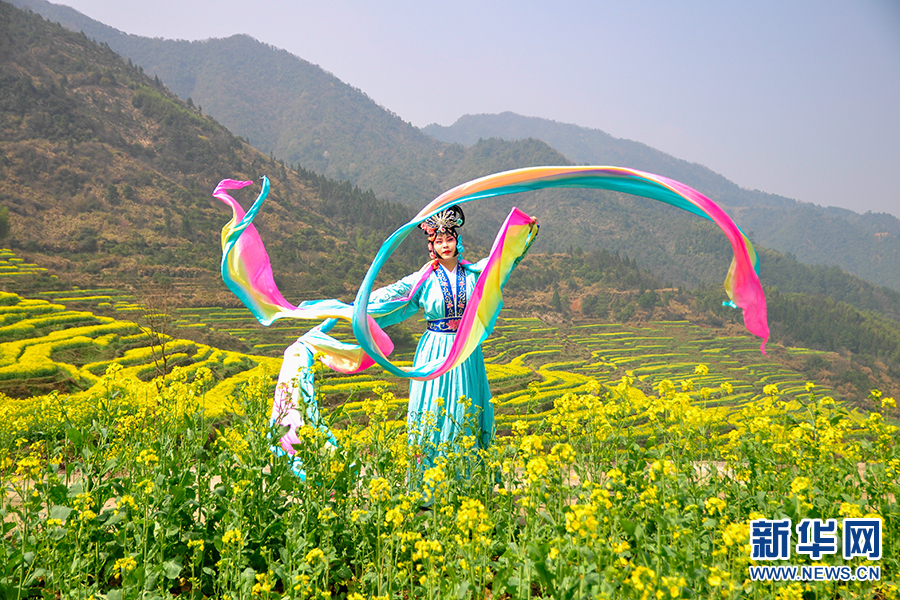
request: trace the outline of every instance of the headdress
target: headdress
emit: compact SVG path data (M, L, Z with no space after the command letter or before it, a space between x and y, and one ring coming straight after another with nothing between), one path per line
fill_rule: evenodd
M462 243L461 237L457 229L463 226L465 219L462 209L458 206L454 205L445 210L434 215L424 220L419 226L428 235L428 247L430 256L433 260L437 258L433 248L433 244L435 237L438 233L444 233L452 235L457 241L457 256L460 257L464 250Z
M463 226L465 218L462 209L458 206L451 206L451 207L426 219L419 225L430 237L437 233L449 233L456 236L456 228Z

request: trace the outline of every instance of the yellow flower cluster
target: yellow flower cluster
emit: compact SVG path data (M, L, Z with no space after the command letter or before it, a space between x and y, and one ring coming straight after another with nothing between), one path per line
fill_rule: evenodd
M425 470L423 477L423 491L427 500L431 501L436 497L442 496L449 488L449 483L445 472L443 466L439 464L434 467Z
M536 456L528 461L526 469L527 478L532 485L543 481L549 472L549 468L545 459L543 456Z
M463 499L456 516L457 525L459 530L462 534L464 539L471 539L476 542L483 543L489 543L483 535L491 530L492 526L489 521L485 508L481 501L476 499Z
M626 583L639 592L652 592L655 588L655 581L657 576L656 572L648 567L637 565L625 581Z
M593 540L598 539L598 530L599 522L597 518L598 507L591 503L582 505L578 504L572 505L565 514L565 527L567 532L581 538L587 538Z
M307 564L314 565L319 562L324 562L325 558L324 552L319 548L314 548L305 555L304 559Z
M232 529L227 531L223 535L222 540L223 544L228 545L233 545L239 547L243 546L244 540L242 532L238 529Z
M717 497L711 497L706 500L704 504L707 512L712 515L715 515L716 513L723 514L724 510L727 506L725 501Z
M130 557L121 558L116 560L113 567L113 570L119 573L128 572L133 570L137 567L137 563L134 557Z
M390 490L390 485L386 479L381 477L379 477L370 481L369 486L369 497L372 502L383 502L387 500L391 497Z
M271 570L264 573L256 574L255 576L256 582L251 590L251 596L261 596L266 595L273 590L276 584L274 574Z
M791 483L790 487L793 494L797 495L806 490L810 488L810 479L807 477L801 477L797 476Z

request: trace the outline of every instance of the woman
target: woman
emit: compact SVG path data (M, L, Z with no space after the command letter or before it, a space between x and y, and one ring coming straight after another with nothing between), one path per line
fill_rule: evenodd
M389 237L378 252L358 292L354 306L333 299L303 302L295 307L276 288L268 256L252 222L268 193L269 181L263 176L263 190L247 212L227 192L251 185L251 181L222 180L212 194L232 208L233 218L222 228L222 278L264 326L286 317L324 320L288 350L300 354L296 365L285 364L273 407L273 421L290 428L279 444L283 452L294 454L294 446L301 443L294 430L305 422L289 382L297 381L308 404L311 421L318 422L311 368L315 357L330 368L343 373L356 373L376 363L393 375L415 379L442 373L435 381L411 384L410 422L419 425L440 406L435 398L444 397L446 414L430 441L454 440L467 414L476 418L477 426L472 428L481 447L490 442L494 419L479 345L492 330L502 304L502 290L512 270L533 242L538 230L536 220L514 207L499 231L488 259L476 265L456 264L456 276L451 276L454 260L462 251L457 230L464 223L460 203L526 191L576 187L617 191L652 198L708 219L722 228L735 254L724 285L732 307L741 307L748 330L762 338L761 352L769 335L764 294L757 275L759 261L751 242L720 207L697 191L669 178L622 167L582 166L524 168L498 173L467 182L441 194ZM427 231L434 264L372 296L369 291L380 269L409 231L418 226ZM381 329L410 316L423 307L430 327L420 342L413 371L404 371L386 359L393 346ZM351 321L357 344L344 344L326 334L338 319ZM444 247L453 243L437 234L447 234L458 243L452 255ZM451 346L444 361L428 361L427 356L438 355ZM459 322L464 302L479 310L469 310ZM459 394L471 399L471 407L459 402ZM416 303L406 301L403 289L415 297ZM450 335L456 323L460 332ZM470 298L475 281L479 287ZM296 376L304 367L306 376Z
M463 363L439 377L428 381L411 380L408 416L410 441L420 447L422 454L422 469L431 468L443 449L453 445L458 435L475 436L475 447L484 448L490 444L493 434L494 415L482 351L479 345ZM413 364L420 365L445 358L450 352L461 317L486 260L473 264L460 260L463 248L459 232L464 223L464 212L457 206L452 207L424 221L420 226L426 232L433 271L412 296L404 318L412 316L422 309L428 325L417 347ZM419 277L417 272L393 284L372 292L370 302L383 302L407 296Z

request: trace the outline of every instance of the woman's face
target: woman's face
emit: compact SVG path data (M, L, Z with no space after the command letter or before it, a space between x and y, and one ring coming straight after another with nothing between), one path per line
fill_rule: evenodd
M457 241L455 237L446 233L437 233L433 243L434 252L439 259L450 259L456 255Z

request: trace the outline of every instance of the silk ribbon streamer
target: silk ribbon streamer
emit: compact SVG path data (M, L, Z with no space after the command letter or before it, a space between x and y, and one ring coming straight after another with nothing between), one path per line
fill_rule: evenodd
M534 219L514 208L497 236L465 311L451 349L446 358L410 368L400 368L387 359L394 346L380 327L398 322L415 293L435 266L430 262L421 269L416 284L405 298L379 303L368 302L375 280L386 261L418 223L456 204L519 192L566 187L604 189L648 197L686 210L716 223L730 241L734 254L724 285L732 306L742 308L746 329L763 339L761 349L765 354L765 341L769 338L765 300L758 276L758 258L749 240L724 211L706 196L677 181L625 167L534 167L498 173L462 184L438 196L383 243L360 286L353 306L336 300L307 301L295 306L285 300L274 282L270 261L252 222L269 192L269 180L264 177L260 195L246 213L227 192L252 184L248 181L222 180L213 195L233 208L233 219L222 229L222 276L227 285L265 326L280 318L325 319L324 323L297 341L328 366L343 373L355 373L375 364L400 377L424 380L436 378L463 362L491 332L502 305L502 290L512 271L536 237L538 227ZM326 334L335 319L351 320L357 345L341 343ZM304 396L314 401L311 380L301 377ZM291 446L283 442L284 450L292 452ZM284 410L289 393L280 407Z
M311 371L313 361L317 358L327 366L342 373L356 373L375 363L359 345L340 342L327 334L338 319L353 321L360 319L366 322L367 345L383 358L393 350L393 343L380 327L401 321L414 295L437 265L431 261L420 269L414 286L404 298L383 302L367 302L358 317L354 312L354 307L334 299L307 301L295 306L286 301L275 284L270 261L253 222L269 192L269 180L264 177L260 194L247 213L227 192L251 185L250 181L222 180L212 195L232 207L233 217L222 230L223 255L221 265L222 279L264 326L280 318L323 319L322 323L299 338L285 353L272 411L272 421L289 428L274 452L294 454L294 445L301 442L296 430L308 421L323 431L329 443L336 444L334 436L320 420ZM501 232L468 306L477 309L487 281L488 296L495 302L484 302L480 310L465 310L461 321L481 339L489 334L499 310L499 290L534 238L538 228L533 219L514 208ZM434 378L465 359L472 349L460 345L452 351L444 368L420 378ZM302 477L302 467L294 462L295 471Z
M565 187L603 189L648 197L683 209L714 222L725 234L731 244L734 254L725 282L725 289L731 301L726 304L743 309L744 323L750 332L763 339L760 349L765 355L765 343L769 336L765 299L758 275L758 257L750 241L724 211L705 195L675 180L629 168L584 166L580 167L532 167L494 174L462 184L442 194L426 206L408 223L400 228L383 244L365 277L356 298L353 322L355 336L363 350L384 369L398 376L420 379L430 379L444 373L461 362L490 334L502 303L502 287L514 263L500 254L495 256L494 251L508 233L526 225L515 213L511 214L498 237L485 270L489 275L480 277L473 295L479 298L468 305L449 356L441 365L429 364L402 370L391 363L379 351L367 322L363 318L372 286L382 266L407 235L423 220L454 205L481 199L527 191Z

